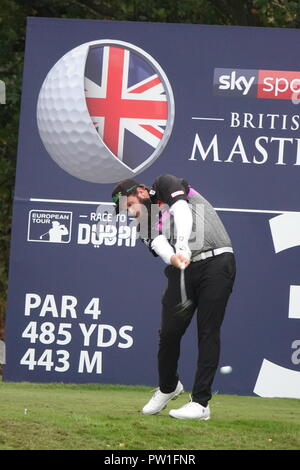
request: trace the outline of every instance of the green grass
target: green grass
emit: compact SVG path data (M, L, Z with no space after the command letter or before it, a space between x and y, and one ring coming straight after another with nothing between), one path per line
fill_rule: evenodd
M157 416L144 416L139 411L151 396L151 389L147 387L101 385L77 385L18 383L0 382L0 449L27 450L75 450L95 450L99 449L112 450L186 450L207 449L211 450L230 449L300 449L300 400L284 399L270 399L225 395L214 395L211 401L212 416L210 421L182 420L171 419L168 415L168 410L173 407L177 408L189 400L189 396L186 392Z

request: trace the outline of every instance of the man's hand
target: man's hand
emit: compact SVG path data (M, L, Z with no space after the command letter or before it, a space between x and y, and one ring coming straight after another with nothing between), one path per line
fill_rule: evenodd
M172 255L170 259L171 264L177 268L181 269L181 268L183 264L185 269L190 263L190 260L189 260L179 253L175 253L177 254Z

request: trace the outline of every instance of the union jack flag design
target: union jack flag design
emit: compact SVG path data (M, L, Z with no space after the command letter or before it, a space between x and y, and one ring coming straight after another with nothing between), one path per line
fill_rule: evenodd
M131 168L134 169L148 158L159 145L164 135L168 117L168 102L165 88L160 77L152 65L134 51L115 45L104 45L90 48L85 67L85 92L87 107L93 122L101 138L114 155Z

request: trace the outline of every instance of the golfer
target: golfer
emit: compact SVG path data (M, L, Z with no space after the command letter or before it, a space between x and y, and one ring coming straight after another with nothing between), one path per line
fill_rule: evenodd
M213 207L194 189L185 180L172 175L167 174L158 177L150 189L143 184L131 179L123 181L114 188L112 195L117 211L127 210L130 216L138 218L139 222L150 221L147 232L143 226L141 238L155 256L160 256L167 265L165 272L168 282L167 287L162 299L162 315L159 336L158 365L159 387L141 411L147 415L156 414L165 408L169 402L184 391L177 372L181 339L190 323L195 311L197 311L198 349L198 360L190 402L178 409L170 410L169 415L174 418L208 420L210 416L211 387L218 365L220 353L220 331L227 303L233 287L236 270L232 244L225 228ZM178 305L181 301L180 276L184 266L186 296L193 303L188 312L178 312ZM153 203L158 210L153 210Z

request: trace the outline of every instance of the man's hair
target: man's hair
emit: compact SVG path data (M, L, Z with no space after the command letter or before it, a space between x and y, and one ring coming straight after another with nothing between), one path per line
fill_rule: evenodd
M119 210L119 203L121 196L137 195L137 189L140 188L149 189L142 183L140 183L135 180L131 179L127 179L122 181L116 185L112 192L112 200L116 205L116 211L118 214Z

